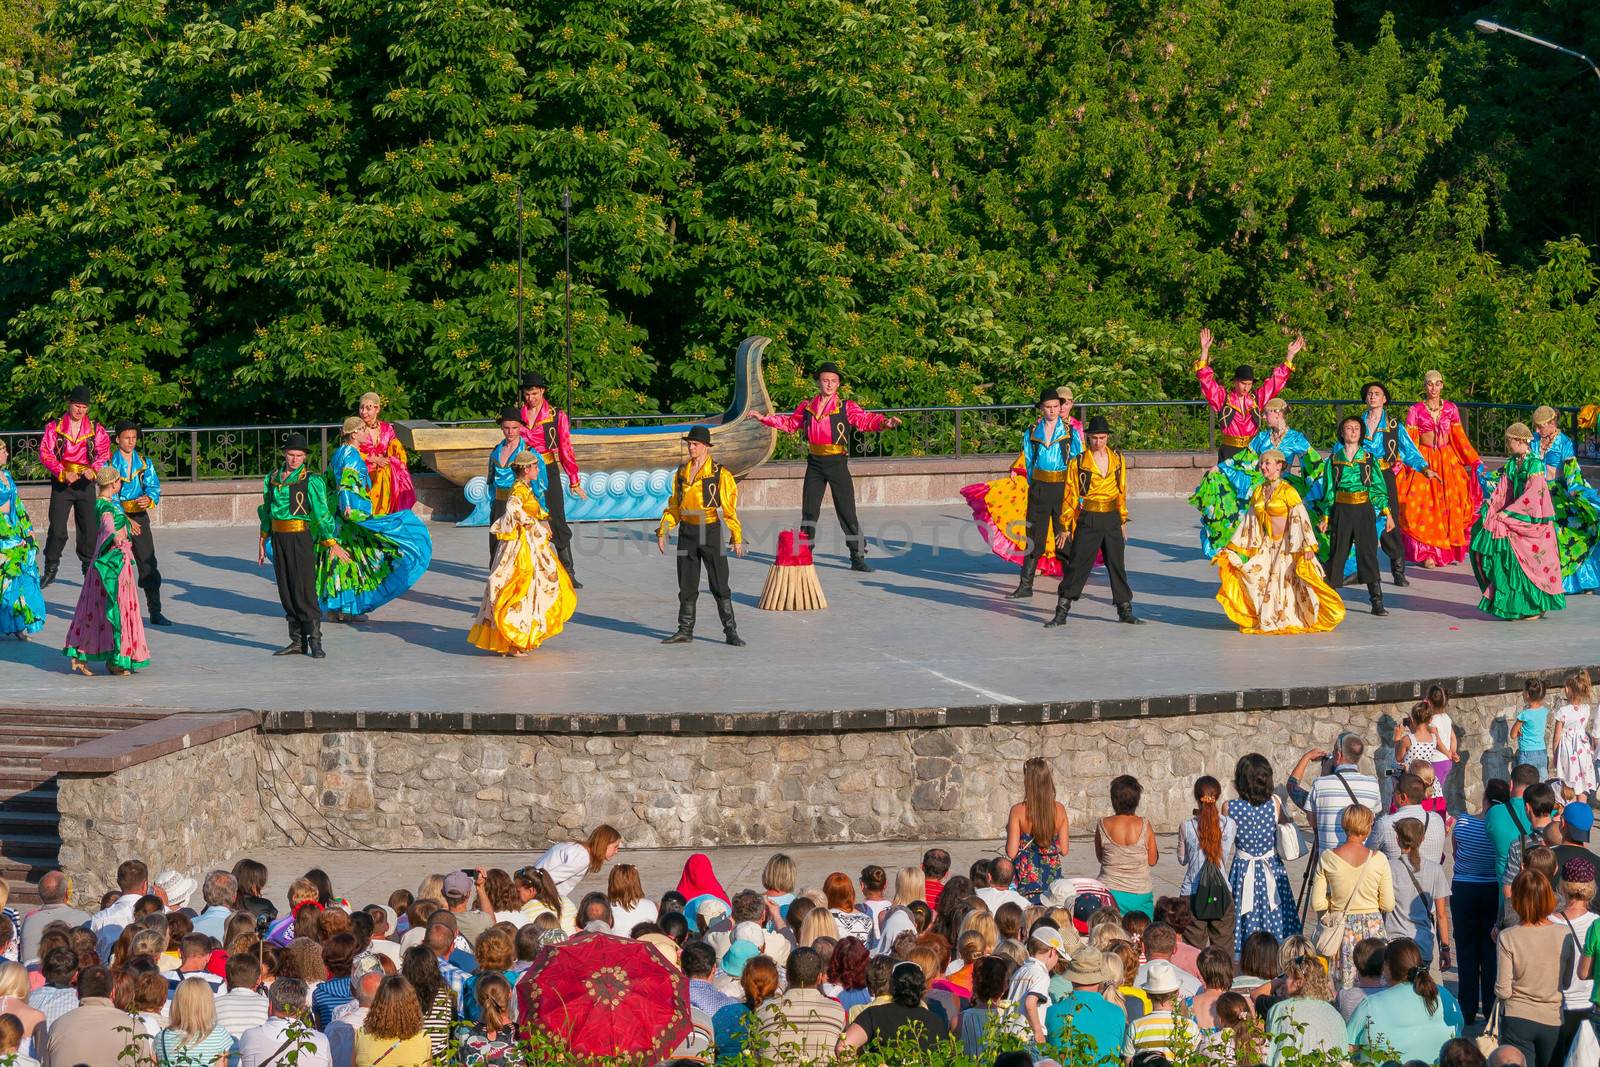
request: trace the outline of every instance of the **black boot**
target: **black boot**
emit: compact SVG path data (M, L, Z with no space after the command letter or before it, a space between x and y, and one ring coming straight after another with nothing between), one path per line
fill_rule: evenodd
M721 622L724 629L727 644L736 647L742 647L747 644L738 634L734 614L733 601L729 598L716 600L716 604Z
M851 570L864 573L871 573L876 570L866 560L864 553L857 555L853 555L851 559Z
M1391 571L1393 583L1396 587L1407 587L1410 583L1406 577L1404 561L1392 562Z
M1058 627L1064 624L1067 620L1070 608L1071 601L1066 599L1059 599L1054 613L1051 619L1044 624L1046 628Z
M1383 605L1383 596L1380 582L1369 583L1367 587L1371 604L1371 614L1378 616L1385 616L1389 614Z
M1116 605L1119 623L1137 625L1141 625L1145 622L1133 614L1131 603Z
M40 583L41 589L47 587L53 583L57 576L59 566L59 562L47 563Z
M313 621L310 626L309 634L306 639L307 653L314 659L326 659L326 654L321 643L320 621Z
M1036 561L1028 560L1023 566L1018 586L1008 595L1007 599L1029 599L1033 594L1033 588L1037 565Z
M305 649L301 626L295 622L288 622L288 628L290 641L288 645L274 652L273 656L281 656L303 654Z
M662 640L662 644L678 644L691 642L696 618L696 601L690 600L680 600L680 605L677 630L674 634Z
M159 592L155 590L146 590L146 598L150 622L153 626L168 627L174 625L162 612Z
M567 572L570 582L575 590L583 588L583 584L576 578L570 546L558 552L558 560Z

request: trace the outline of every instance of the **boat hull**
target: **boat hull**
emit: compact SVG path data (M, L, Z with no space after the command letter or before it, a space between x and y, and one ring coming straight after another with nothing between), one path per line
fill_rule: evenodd
M761 368L762 354L770 339L752 336L741 343L735 362L735 386L729 407L718 420L708 421L716 460L740 479L770 458L776 446L777 431L764 426L752 416L773 411ZM579 470L585 474L675 469L687 458L682 438L691 423L639 428L609 429L573 429L572 440ZM487 473L489 451L504 437L497 427L442 427L428 421L403 421L394 423L397 437L420 461L459 487Z

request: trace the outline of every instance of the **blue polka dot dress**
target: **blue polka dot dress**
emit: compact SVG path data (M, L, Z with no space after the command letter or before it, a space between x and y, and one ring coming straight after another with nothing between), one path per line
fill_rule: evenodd
M1276 807L1272 798L1262 805L1252 805L1239 797L1228 801L1226 813L1237 823L1236 851L1228 877L1236 911L1235 956L1239 953L1245 938L1252 933L1265 930L1279 940L1301 932L1301 924L1285 866L1276 851Z

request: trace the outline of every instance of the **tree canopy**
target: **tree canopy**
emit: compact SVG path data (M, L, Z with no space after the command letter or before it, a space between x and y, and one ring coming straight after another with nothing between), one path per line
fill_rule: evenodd
M572 193L575 407L581 411L713 410L725 401L734 346L752 332L770 335L768 381L781 401L802 392L808 369L826 358L845 364L855 396L882 405L1024 402L1044 383L1071 383L1083 400L1192 396L1193 333L1207 323L1223 338L1217 358L1273 362L1298 330L1311 342L1292 390L1305 395L1348 395L1364 377L1388 378L1402 398L1435 366L1456 397L1553 403L1600 399L1594 246L1600 193L1588 150L1599 96L1558 55L1514 52L1470 34L1471 9L1419 4L1398 21L1374 1L1275 0L511 0L61 0L40 29L24 3L0 33L0 255L0 425L23 425L54 409L68 387L87 380L109 410L163 423L332 418L373 388L396 416L467 417L490 413L508 397L514 360L517 230L526 231L526 362L559 378L563 332L562 190ZM1577 41L1600 17L1577 0L1529 6L1529 27Z

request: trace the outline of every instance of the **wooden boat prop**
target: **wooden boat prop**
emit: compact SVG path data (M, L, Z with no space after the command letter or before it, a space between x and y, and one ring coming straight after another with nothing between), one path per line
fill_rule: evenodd
M751 417L756 413L771 413L772 407L762 371L762 354L771 339L755 335L741 342L735 360L734 390L728 407L719 419L708 422L716 460L740 478L765 462L775 450L777 433ZM605 429L573 427L572 439L580 472L617 472L676 468L687 455L682 440L691 423ZM395 424L396 433L404 446L434 470L458 486L486 473L488 453L503 437L497 426L443 427L428 421L403 421Z

